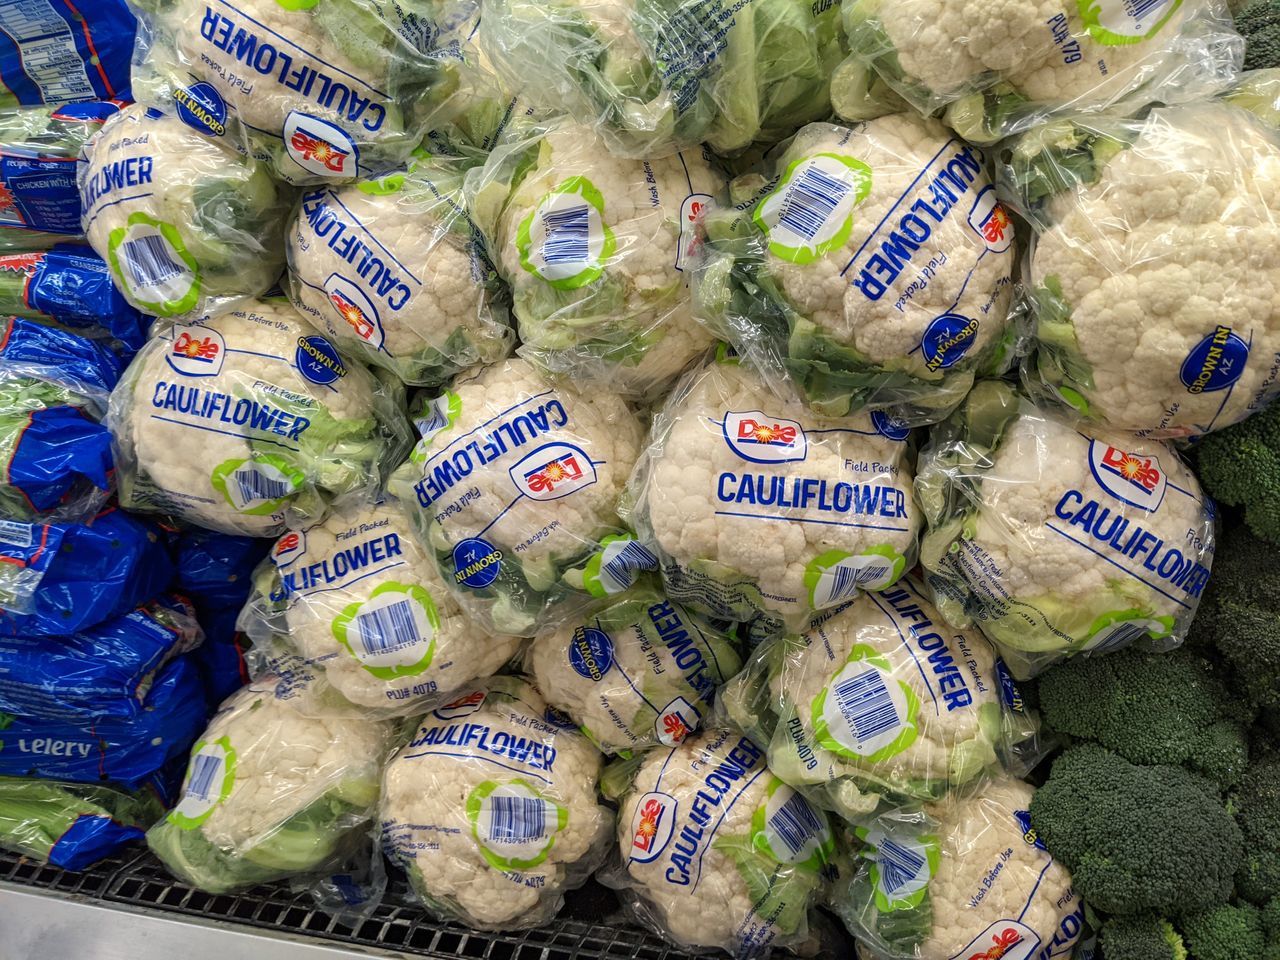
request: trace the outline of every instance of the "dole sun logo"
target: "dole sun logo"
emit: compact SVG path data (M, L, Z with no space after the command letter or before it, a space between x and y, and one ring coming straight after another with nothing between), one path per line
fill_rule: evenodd
M677 744L683 741L690 731L684 719L676 712L666 713L662 718L663 733L667 741Z
M1129 452L1097 440L1091 440L1088 457L1094 481L1108 494L1120 501L1149 512L1155 512L1162 504L1168 483L1167 474L1163 471L1157 457Z
M584 477L584 471L579 461L578 455L570 453L556 458L536 469L525 474L525 480L529 489L534 492L555 492L557 485L574 482Z
M280 537L273 548L272 553L272 560L277 567L286 567L305 551L306 543L304 532L290 531Z
M336 174L345 173L347 161L352 154L343 150L333 143L318 136L299 129L294 131L290 140L292 151L303 161L315 163Z
M331 303L342 318L353 330L357 336L366 341L372 339L376 331L375 325L366 315L363 309L340 291L332 290L328 294Z
M639 821L635 829L632 847L642 853L649 853L653 848L657 840L662 819L665 813L665 807L657 797L649 797L639 809Z
M221 347L220 343L211 336L200 338L193 337L189 331L184 330L175 340L171 349L172 355L186 360L212 364L218 360Z
M514 485L521 494L535 500L544 501L553 500L568 496L585 487L595 483L597 479L596 468L587 452L572 444L549 443L533 451L510 468L509 474Z
M1158 465L1152 457L1142 457L1108 445L1101 458L1101 466L1132 484L1140 490L1149 493L1157 489L1162 479L1162 475Z
M458 719L474 713L481 708L487 698L484 690L476 690L462 696L436 709L432 715L438 719L447 721ZM423 729L430 725L426 724Z
M968 220L971 227L982 239L989 250L994 253L1003 252L1009 248L1013 239L1013 225L1008 212L1003 205L998 202L994 187L986 186L979 193L970 212Z
M967 960L1000 960L1008 954L1014 947L1023 942L1023 936L1017 929L1009 927L995 933L992 937L992 945L984 951L975 952L969 956Z
M807 454L807 440L802 426L798 422L772 417L759 410L737 413L727 413L723 423L724 436L731 449L739 456L748 461L760 463L775 463L804 460Z

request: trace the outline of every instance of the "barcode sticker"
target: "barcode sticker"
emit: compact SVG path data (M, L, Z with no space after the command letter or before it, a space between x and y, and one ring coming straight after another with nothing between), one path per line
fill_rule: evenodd
M658 570L658 557L647 547L638 541L618 539L611 541L604 546L599 556L599 572L593 577L589 575L595 571L589 571L588 590L597 595L614 595L632 586L641 572Z
M377 675L387 671L393 676L419 672L428 666L434 649L434 639L438 626L438 616L435 606L428 593L420 587L390 583L380 586L366 601L340 617L339 634L352 654L364 667Z
M180 252L158 226L144 223L131 225L121 239L112 241L111 254L117 278L132 297L141 303L158 305L179 303L188 299L196 283L196 277ZM183 311L176 309L159 311L166 314Z
M770 249L776 256L799 263L810 262L843 244L851 234L853 209L869 195L872 181L871 168L861 161L831 153L823 153L793 163L777 188L760 202L754 214L755 221L768 235Z
M585 177L572 177L542 198L536 208L519 226L517 244L524 269L559 288L573 289L591 282L601 274L604 263L612 254L616 245L612 233L604 223L604 196Z
M1088 639L1083 649L1095 654L1108 652L1127 646L1136 641L1151 636L1159 637L1169 633L1168 628L1157 620L1147 619L1133 619L1114 622L1098 630Z
M1151 37L1161 30L1182 4L1182 0L1081 0L1080 5L1081 18L1093 39L1098 43L1111 46L1129 45Z
M823 568L815 568L817 575L811 591L811 605L816 610L826 609L854 598L859 590L877 590L886 587L893 581L897 565L894 560L880 555L870 554L861 556L845 558L830 566Z
M821 695L820 723L819 740L831 749L862 758L877 756L888 749L895 753L906 745L897 742L913 720L911 705L914 699L902 683L893 678L886 663L854 659L835 675Z
M830 838L830 832L824 816L816 811L803 796L784 784L777 783L765 806L764 835L769 849L780 862L793 863L807 861L826 846Z
M567 822L567 811L557 803L536 793L530 785L520 779L505 783L487 781L475 788L467 802L468 813L473 825L475 835L491 863L504 867L521 867L534 865L546 857L556 835Z
M35 532L37 528L33 525L14 521L0 520L0 543L26 548L30 548L35 541Z
M274 505L294 494L298 490L299 482L274 464L261 461L246 461L232 472L225 486L227 499L236 510L242 512L269 504Z
M197 826L205 820L219 803L228 795L234 783L235 751L226 736L215 741L198 744L193 754L181 799L169 817L180 826L190 828Z
M872 881L877 892L884 900L883 905L903 902L929 885L937 858L935 853L931 856L937 840L925 837L898 836L890 837L879 826L867 830L863 838L865 842L861 855L869 861Z

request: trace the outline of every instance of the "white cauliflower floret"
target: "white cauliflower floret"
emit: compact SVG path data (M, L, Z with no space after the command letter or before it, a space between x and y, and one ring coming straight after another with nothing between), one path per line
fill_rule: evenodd
M234 534L269 536L283 532L287 519L301 521L318 516L330 496L376 486L379 460L399 454L409 427L366 369L348 363L283 300L265 300L200 324L164 329L139 352L113 394L108 419L116 450L122 506L173 515L197 525Z
M803 634L774 640L757 651L752 672L744 675L725 695L726 700L749 690L752 673L765 673L758 680L776 721L768 748L770 768L792 785L817 787L819 801L850 817L873 811L882 796L932 799L999 766L996 749L1001 737L1001 707L994 652L977 630L959 631L947 624L917 586L907 579L878 594L865 594L843 609L816 618Z
M411 512L425 542L435 549L445 581L456 591L466 609L500 632L530 637L546 620L565 567L595 551L601 536L619 531L616 504L640 448L641 430L636 416L618 396L602 392L580 392L570 386L549 385L528 361L512 359L460 376L436 404L432 420L419 424L425 435L410 460L393 474L392 491Z
M305 194L287 236L291 300L302 314L346 347L395 372L406 383L437 386L464 368L501 359L510 351L512 333L505 323L505 312L496 306L497 280L462 205L461 176L465 169L457 160L419 158L406 171L344 187L323 187Z
M613 823L612 813L596 799L602 756L581 733L559 726L536 688L522 680L503 676L429 714L385 769L381 813L384 851L407 872L416 891L433 910L480 928L507 930L546 923L563 904L563 894L584 882L603 857Z
M671 601L656 589L638 586L615 601L539 635L530 648L528 660L532 672L549 703L568 714L601 749L610 754L639 750L658 744L673 745L697 729L712 704L718 687L737 672L742 662L726 629Z
M808 909L821 884L820 872L832 849L832 833L825 816L768 770L761 747L729 729L712 729L692 736L676 746L644 753L619 809L617 841L621 865L599 879L628 895L647 926L654 926L681 947L723 949L735 956L758 956L772 946L804 939Z
M259 586L240 622L255 643L283 634L309 669L322 671L329 684L347 700L363 709L400 715L417 714L431 698L493 674L519 650L521 639L494 635L467 617L441 580L434 559L423 550L404 515L395 504L355 505L330 513L322 524L282 536L258 574Z
M923 550L925 564L978 605L978 622L1016 676L1022 679L1073 653L1113 648L1149 634L1176 644L1185 634L1209 575L1212 553L1212 508L1194 475L1172 448L1160 442L1095 430L1083 435L1071 422L1013 399L1007 409L1012 418L990 445L941 430L921 459L917 487L931 527ZM994 392L1009 388L984 382L955 416L958 421ZM961 459L977 455L977 464Z
M290 191L274 183L263 164L220 148L173 116L135 104L111 116L86 147L76 170L82 202L82 230L95 251L110 265L115 284L130 304L147 314L177 319L199 319L265 293L278 280L283 268L283 220L292 201Z
M809 402L824 413L839 415L866 407L893 408L922 421L941 419L961 399L973 380L973 369L992 356L1007 335L1013 256L1013 224L996 198L982 151L960 141L938 122L900 113L848 128L825 123L806 125L773 163L780 179L750 214L757 228L756 241L744 245L733 230L716 247L728 257L711 256L698 284L699 299L748 355L766 348L765 369L788 368ZM729 261L736 257L740 270L753 264L770 279L764 285L734 277L740 291L726 284ZM787 329L769 331L762 345L760 324L780 308L787 314ZM720 217L741 220L744 215L727 211Z
M277 176L289 182L303 184L383 174L406 160L458 84L456 58L447 51L453 27L475 26L478 4L465 2L449 6L421 0L331 0L285 4L272 0L247 0L211 5L201 0L178 0L149 18L155 41L144 66L135 72L135 93L149 102L172 101L191 112L193 126L273 164ZM441 21L455 21L441 32Z
M1096 183L1060 195L1051 203L1052 224L1037 238L1031 263L1032 281L1040 291L1039 336L1067 354L1067 380L1073 397L1083 397L1086 414L1118 429L1169 437L1198 435L1243 419L1278 392L1274 358L1280 354L1280 224L1274 211L1280 208L1280 140L1251 115L1232 106L1218 103L1156 110L1145 121L1126 124L1137 139L1108 162ZM1045 303L1057 299L1067 317L1046 316Z
M370 821L376 806L379 776L392 728L384 723L305 717L258 686L249 686L226 699L193 750L182 798L168 817L149 832L148 844L173 872L199 888L217 893L336 865L347 852L359 844L358 830Z
M467 182L498 269L511 286L522 342L521 354L552 371L569 373L600 388L641 396L658 394L713 341L711 335L693 319L688 287L696 218L713 203L724 185L705 155L689 152L656 160L627 160L610 155L603 141L589 128L561 122L537 138L494 151L480 175Z
M977 794L955 795L924 808L925 816L908 813L889 814L857 833L865 840L859 872L831 899L850 930L876 956L940 960L986 954L989 949L1017 946L1028 957L1052 950L1054 956L1066 955L1082 929L1083 906L1066 868L1049 856L1030 827L1029 806L1035 790L1019 780L1003 779L984 785ZM912 922L915 912L922 913L918 926Z
M898 580L913 555L920 519L913 500L907 431L880 414L837 419L819 417L796 401L782 402L755 373L736 363L717 362L689 375L668 401L655 429L647 460L635 475L629 496L639 528L665 553L664 574L669 595L725 618L746 621L760 612L799 628L814 610L833 606L853 595L855 586L878 590Z

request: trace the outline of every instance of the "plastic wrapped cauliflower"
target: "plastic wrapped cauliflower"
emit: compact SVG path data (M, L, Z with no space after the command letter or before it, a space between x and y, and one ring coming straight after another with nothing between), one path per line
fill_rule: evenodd
M747 149L755 141L774 143L805 123L827 115L830 72L841 59L839 5L788 0L668 0L654 5L628 0L499 0L486 6L479 40L501 74L553 108L595 126L616 155L634 157L661 156L705 142L718 153L731 154Z
M894 586L813 618L806 631L769 641L755 651L748 669L723 691L721 699L736 722L767 747L769 767L789 784L804 789L819 803L852 820L874 813L883 801L933 800L988 773L1000 773L1006 745L1026 731L1015 731L1015 716L1005 726L1001 682L992 646L975 630L960 632L945 622L918 586L906 578Z
M1163 443L1105 431L1078 432L1075 425L1018 397L1007 383L981 382L953 417L935 429L918 465L915 492L929 525L920 553L944 617L963 626L971 615L1000 651L1014 676L1024 680L1057 661L1076 654L1100 653L1138 641L1161 650L1179 644L1185 635L1209 578L1214 546L1214 508L1189 468Z
M646 928L656 929L682 948L724 950L739 958L761 957L772 947L803 942L808 932L808 912L819 890L834 843L828 818L768 770L763 748L730 729L711 728L669 748L653 750L609 773L612 788L621 787L616 845L621 861L598 879L620 891Z
M510 351L513 336L501 300L501 284L463 207L462 178L467 166L459 160L419 154L405 171L347 186L320 187L305 194L287 235L291 301L300 312L342 346L390 370L407 383L437 387L464 368L501 359Z
M434 119L444 115L459 83L458 45L475 30L480 5L472 0L224 0L143 0L144 28L135 59L134 90L139 100L171 104L185 123L202 134L271 164L276 176L291 183L310 184L380 175L404 164Z
M830 902L870 956L887 960L949 960L978 957L1030 958L1067 956L1084 928L1084 908L1066 868L1052 858L1030 825L1029 806L1035 790L1019 780L1003 779L986 784L978 792L952 796L921 811L889 813L855 832L862 842L857 870L833 891Z
M1143 120L1076 118L1030 132L1006 150L1005 180L1037 223L1028 279L1032 287L1037 353L1023 373L1034 389L1054 395L1088 418L1118 429L1160 437L1196 436L1243 419L1280 393L1274 358L1280 354L1280 304L1273 279L1280 261L1280 135L1244 109L1220 102L1154 110Z
M710 240L695 283L698 310L775 382L790 377L812 407L832 417L866 408L887 409L912 422L925 423L942 419L967 392L977 370L1000 367L1013 336L1008 321L1013 259L1013 225L988 178L988 163L980 150L957 139L943 125L904 112L848 128L829 124L807 125L767 166L773 178L757 191L758 175L735 180L733 191L756 195L748 202L710 215L706 229Z
M799 629L813 611L835 606L862 590L880 590L892 585L914 562L920 518L912 496L912 445L908 429L881 413L831 420L814 415L797 401L782 402L757 374L734 361L721 359L685 377L655 419L650 447L634 474L626 498L641 539L658 544L668 596L722 618L745 622L762 615Z
M596 799L602 756L582 734L562 726L533 685L516 677L499 677L425 716L412 737L389 762L384 773L381 820L384 851L406 871L415 890L433 911L479 928L505 931L544 924L561 908L564 892L582 885L604 857L613 825L613 814Z
M520 649L521 639L494 635L466 617L442 582L433 557L425 552L397 504L350 504L330 513L322 524L284 534L254 575L255 589L238 623L255 643L255 658L264 661L265 671L281 678L277 696L297 685L323 680L364 714L413 716L434 697L494 673Z
M135 104L112 116L86 147L76 170L82 202L82 228L91 246L109 264L113 279L130 304L147 314L176 319L199 319L269 291L283 273L283 227L292 201L291 192L273 181L265 165L223 149L184 125L177 117Z
M181 799L166 818L147 832L148 845L171 872L194 887L212 893L227 892L286 877L318 873L370 854L370 824L378 803L380 770L391 743L389 724L305 717L267 691L250 685L226 699L193 749Z
M171 327L156 335L135 358L112 396L108 420L113 435L122 504L131 509L166 513L210 529L253 536L271 536L319 516L333 497L379 487L379 471L388 469L408 446L409 435L396 390L374 378L366 369L348 362L282 299L257 301L201 324Z
M464 609L498 633L527 637L567 612L567 603L592 597L585 575L605 570L614 593L633 582L636 568L656 567L656 558L638 542L627 540L616 514L617 501L640 449L641 430L637 417L617 395L548 384L527 361L512 359L459 376L445 393L428 404L417 425L423 436L409 460L393 473L389 488L410 512L419 535L434 553L445 582L456 592Z
M604 142L588 128L565 121L495 150L481 171L467 177L468 200L501 274L510 283L523 346L519 353L552 371L568 373L609 391L644 396L660 393L692 360L712 344L711 335L692 318L688 287L697 219L714 202L724 183L705 153L690 152L655 160L627 160L610 155Z
M948 123L970 142L987 143L1032 126L1067 109L1078 111L1133 110L1151 102L1187 102L1204 98L1231 81L1240 68L1244 44L1232 26L1229 12L1218 0L1181 0L1143 4L1114 0L1039 0L998 5L969 6L925 0L856 0L843 6L844 25L853 54L924 114L934 114L946 106Z
M549 703L572 718L586 735L607 754L625 754L660 744L670 747L697 729L715 700L716 690L739 670L741 663L728 623L714 622L667 599L661 591L641 583L614 600L539 635L530 648L528 666Z

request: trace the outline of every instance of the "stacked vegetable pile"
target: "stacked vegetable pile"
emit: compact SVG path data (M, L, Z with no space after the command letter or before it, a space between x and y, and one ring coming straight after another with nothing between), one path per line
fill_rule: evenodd
M426 913L489 931L544 926L589 877L611 887L637 920L687 951L822 953L825 909L874 960L1280 960L1280 141L1280 17L1262 0L1233 17L1219 0L960 6L911 0L667 0L398 0L142 0L132 96L68 77L27 90L0 117L0 481L0 844L74 870L139 839L184 883L215 894L286 880L347 921L369 914L397 869Z

